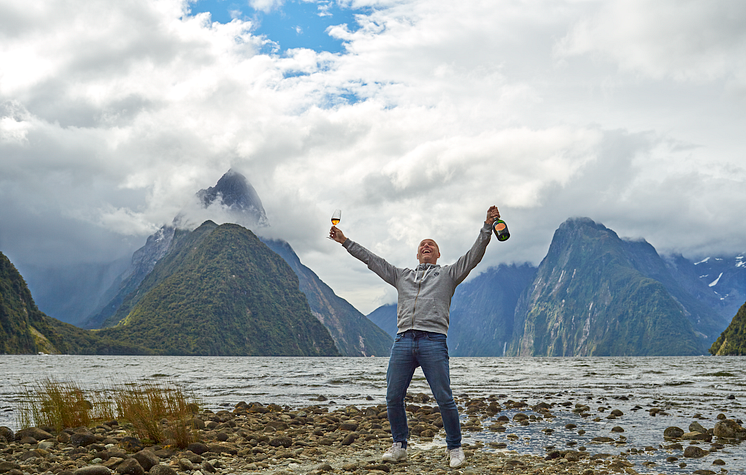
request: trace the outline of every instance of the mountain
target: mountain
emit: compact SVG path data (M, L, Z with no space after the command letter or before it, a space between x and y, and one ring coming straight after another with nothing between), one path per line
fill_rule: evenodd
M165 226L148 238L146 244L134 254L129 269L118 278L107 292L106 303L84 323L86 328L114 327L125 318L145 294L151 290L174 270L170 263L181 258L183 241L188 240L194 244L204 237L204 232L197 230L191 232L182 226L191 219L184 210L174 220L174 226ZM389 337L346 301L340 298L312 271L303 265L288 243L281 240L266 240L265 244L284 259L298 276L300 290L305 294L313 314L329 331L341 353L346 356L384 356L388 354L392 341ZM248 223L257 229L269 225L259 197L243 175L231 170L218 181L215 187L201 190L196 195L203 210L195 214L209 213L212 206L229 212L229 218L241 223ZM156 266L164 260L164 266Z
M64 353L69 354L150 354L149 350L135 343L127 342L118 342L49 317L38 309L24 280L15 267L4 254L0 253L0 354L35 354L39 352L54 354Z
M197 196L204 208L208 208L214 204L227 208L239 224L243 224L250 229L269 226L269 222L259 196L253 187L242 174L231 169L218 180L216 186L198 191Z
M369 314L366 317L377 326L386 332L390 336L394 338L398 331L397 322L397 304L386 304L379 307Z
M38 310L22 277L6 257L0 253L0 352L16 354L55 353L78 354L126 354L339 356L329 331L312 315L305 296L299 290L297 277L287 263L258 239L251 231L234 224L218 225L208 221L193 232L181 231L174 233L170 250L154 267L135 292L122 302L130 310L117 326L100 330L85 330L49 317Z
M594 356L617 355L701 355L729 323L723 312L725 299L713 290L711 280L702 278L703 262L695 263L680 256L661 257L652 245L643 240L623 240L613 231L587 218L570 218L555 231L548 253L537 268L527 264L491 268L457 288L452 301L449 334L449 347L451 356ZM724 261L726 269L719 278L728 283L727 294L737 296L746 289L746 282L740 282L741 259ZM396 332L396 305L381 306L369 315L369 319L390 333Z
M730 324L722 334L718 338L709 349L710 354L720 356L746 355L746 303L744 303L733 318Z
M685 308L659 280L649 277L666 266L656 261L654 250L646 243L623 242L612 230L587 218L576 218L565 221L555 233L548 253L539 266L535 278L519 299L515 314L513 337L506 354L520 356L549 356L694 355L703 353L708 338L695 330L692 321L706 320L709 325L710 315L700 316Z
M718 306L713 301L709 301L704 295L709 291L712 296L717 295L708 288L705 288L701 279L687 281L687 274L672 270L668 260L660 256L652 245L643 240L623 240L624 251L632 266L642 274L663 284L667 291L683 308L686 316L695 330L708 342L713 340L728 324L731 316L722 315Z
M708 257L692 264L702 284L707 286L717 298L718 307L722 315L730 319L739 309L746 300L746 264L743 253L735 256L720 256Z
M452 300L450 317L449 340L450 353L454 356L504 356L507 345L512 336L515 310L520 295L533 279L536 273L536 268L528 264L521 265L502 265L490 268L473 279L460 285L457 289Z
M100 298L100 303L82 322L82 327L91 329L112 326L122 319L115 316L126 297L136 290L140 284L152 271L157 262L164 257L169 250L178 229L188 229L190 220L204 216L207 221L208 209L250 229L255 229L268 226L268 220L261 201L255 190L243 175L231 169L220 178L214 187L200 190L195 195L198 201L197 210L187 207L175 217L172 224L163 226L155 233L147 238L145 245L133 254L129 267L117 277L109 281L110 285Z
M154 267L135 292L126 297L119 311L126 315L116 326L100 330L100 334L116 340L132 340L161 354L192 355L276 355L299 356L335 356L339 354L328 331L312 314L305 297L299 290L297 277L287 263L258 239L251 231L234 224L217 225L209 220L193 232L176 232L170 251Z
M40 351L49 352L57 352L54 342L50 341L45 335L51 335L51 328L43 313L39 311L33 300L26 284L18 271L4 254L0 253L0 353L9 354L34 354Z
M345 300L337 296L330 287L320 280L312 270L303 265L288 243L280 240L265 240L265 244L285 260L299 278L301 292L306 296L313 314L329 331L341 353L347 356L385 356L389 354L393 341L391 337L372 322Z
M158 285L166 278L175 272L176 267L182 263L192 248L196 247L213 230L208 226L201 226L193 232L171 228L161 228L158 233L149 237L145 246L137 251L133 256L133 265L130 269L137 271L130 274L125 274L121 280L120 290L105 309L99 314L98 318L108 314L107 318L103 321L101 327L105 328L115 326L125 319L136 304L151 290Z
M151 273L157 262L165 256L169 249L176 233L176 228L172 226L163 226L154 234L148 237L145 245L133 253L130 264L122 274L115 278L108 289L102 295L100 299L103 303L80 325L84 328L92 329L115 325L122 318L116 319L115 315L122 305L125 298L135 291L143 280Z

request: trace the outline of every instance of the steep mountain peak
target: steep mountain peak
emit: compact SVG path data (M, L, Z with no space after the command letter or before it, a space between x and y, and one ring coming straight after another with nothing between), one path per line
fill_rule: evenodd
M218 180L215 186L198 191L197 196L204 208L208 208L216 204L225 207L229 212L249 218L247 224L264 227L269 225L267 217L260 198L254 188L242 174L231 169Z
M602 224L596 222L590 218L586 217L581 217L578 216L574 217L570 217L564 222L560 225L559 229L570 227L591 226L595 228L608 229Z
M258 194L245 176L231 168L218 181L214 186L200 190L194 195L194 199L190 200L173 220L172 227L189 230L195 229L198 225L206 220L210 219L219 223L235 223L252 230L269 226L269 221Z
M611 261L624 260L622 249L623 242L614 231L588 218L582 217L576 217L568 219L560 225L554 234L547 254L542 262L539 270L540 274L544 272L553 272L583 267L589 264L588 259L592 261L600 257L608 265Z
M619 239L618 235L612 230L600 223L586 217L572 217L563 222L557 229L554 234L552 244L555 244L555 240L559 244L565 242L568 238L589 237L595 237L601 234L608 234L610 238Z

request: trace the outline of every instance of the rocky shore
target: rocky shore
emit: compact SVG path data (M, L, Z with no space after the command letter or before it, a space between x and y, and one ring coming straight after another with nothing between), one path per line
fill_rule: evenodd
M662 431L658 446L628 447L624 432L624 413L618 409L566 402L544 402L531 406L522 401L502 400L498 397L474 398L462 397L457 400L467 418L462 423L464 434L490 432L500 436L487 443L474 439L463 447L468 459L460 469L450 469L444 455L442 421L436 406L427 394L408 395L411 437L408 461L400 463L382 463L381 455L391 444L385 406L343 407L334 409L319 403L300 408L282 407L276 404L240 403L230 410L202 411L193 416L195 442L181 450L169 439L155 445L136 438L128 425L114 421L88 428L67 429L58 433L48 428L29 428L14 432L6 427L0 427L0 475L178 475L269 474L281 475L314 474L382 475L396 473L419 474L547 474L596 475L620 473L666 473L664 466L675 467L678 473L712 474L743 473L745 462L739 466L718 456L720 451L746 438L746 431L739 421L720 414L712 427L705 427L695 414L689 428L671 426ZM518 429L531 429L532 437L539 439L555 432L558 414L568 414L581 419L619 421L607 436L583 439L584 431L570 421L561 429L574 436L560 446L544 445L541 454L522 454L516 449L530 437L517 435ZM662 453L665 466L650 461L637 465L630 461L634 454ZM705 460L708 467L689 471L686 467L694 461ZM649 408L649 417L665 416L665 409Z

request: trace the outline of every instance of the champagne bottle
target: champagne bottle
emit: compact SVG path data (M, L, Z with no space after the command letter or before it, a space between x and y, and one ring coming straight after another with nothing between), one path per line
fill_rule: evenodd
M503 220L497 218L493 223L493 231L495 235L499 241L505 241L509 239L510 235L507 225Z

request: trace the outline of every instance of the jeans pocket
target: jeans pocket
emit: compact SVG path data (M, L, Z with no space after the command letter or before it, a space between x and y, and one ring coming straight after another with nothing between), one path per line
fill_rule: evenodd
M427 338L432 341L441 342L445 342L447 338L447 336L443 334L439 333L436 333L430 332L428 333L427 334Z

